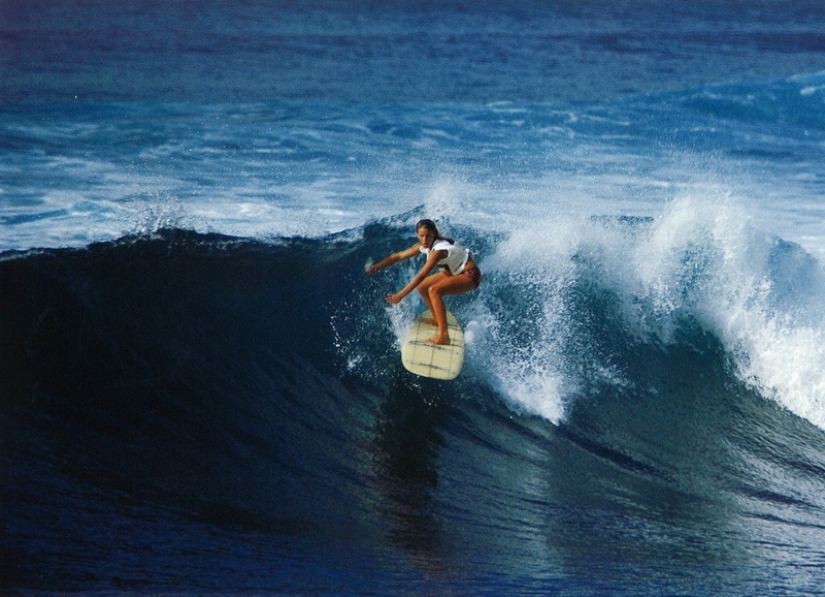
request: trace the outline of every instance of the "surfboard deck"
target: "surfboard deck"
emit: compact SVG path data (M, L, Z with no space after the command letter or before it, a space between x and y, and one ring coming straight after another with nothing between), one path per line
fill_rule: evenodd
M448 332L450 336L451 344L445 346L428 344L427 340L436 334L436 326L423 323L422 319L431 318L430 310L426 310L415 319L401 348L402 363L407 370L418 375L435 379L450 380L458 376L462 368L464 356L464 336L460 325L451 313L447 311Z

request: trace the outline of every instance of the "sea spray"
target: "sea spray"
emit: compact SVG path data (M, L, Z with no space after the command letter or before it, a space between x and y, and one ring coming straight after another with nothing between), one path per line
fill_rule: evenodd
M686 194L666 204L655 218L572 218L533 222L530 226L512 232L483 263L489 276L482 301L493 315L484 337L484 352L493 355L490 370L515 407L545 417L556 423L564 419L565 405L596 380L621 386L626 380L614 356L594 349L599 339L588 335L587 313L581 310L573 296L584 293L593 301L602 295L615 306L615 320L598 325L618 326L629 341L667 345L684 341L680 331L693 324L720 340L738 377L788 409L821 427L825 425L825 342L823 336L823 273L820 264L798 246L780 240L754 226L741 202L723 193L717 199Z

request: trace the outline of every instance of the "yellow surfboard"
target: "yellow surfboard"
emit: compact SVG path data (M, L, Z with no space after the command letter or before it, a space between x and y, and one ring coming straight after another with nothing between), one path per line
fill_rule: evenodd
M459 324L451 313L447 312L448 331L451 341L450 345L430 345L426 341L435 335L437 330L436 326L423 323L422 319L433 317L428 309L420 315L413 323L408 335L401 348L402 363L407 370L418 375L435 379L450 380L458 376L462 368L464 356L464 334Z

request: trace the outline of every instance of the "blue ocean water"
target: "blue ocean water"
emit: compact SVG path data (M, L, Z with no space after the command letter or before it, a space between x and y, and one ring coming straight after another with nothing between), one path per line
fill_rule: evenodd
M825 583L825 204L825 8L819 2L739 1L504 2L202 1L3 0L0 11L0 592L9 594L340 595L823 595ZM480 289L448 303L466 329L466 365L454 383L412 377L400 364L398 344L421 305L414 296L391 308L382 297L404 285L419 265L410 261L367 278L364 266L414 242L413 223L426 216L473 251L485 277Z

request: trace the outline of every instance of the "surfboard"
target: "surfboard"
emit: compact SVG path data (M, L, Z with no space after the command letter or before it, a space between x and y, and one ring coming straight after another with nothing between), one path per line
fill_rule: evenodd
M450 380L458 376L462 368L464 356L464 335L459 323L451 313L447 312L448 331L451 341L451 345L431 345L427 343L428 339L434 336L437 330L436 326L424 323L422 319L431 318L430 310L426 310L414 321L408 335L401 348L402 363L407 370L418 375L435 379Z

